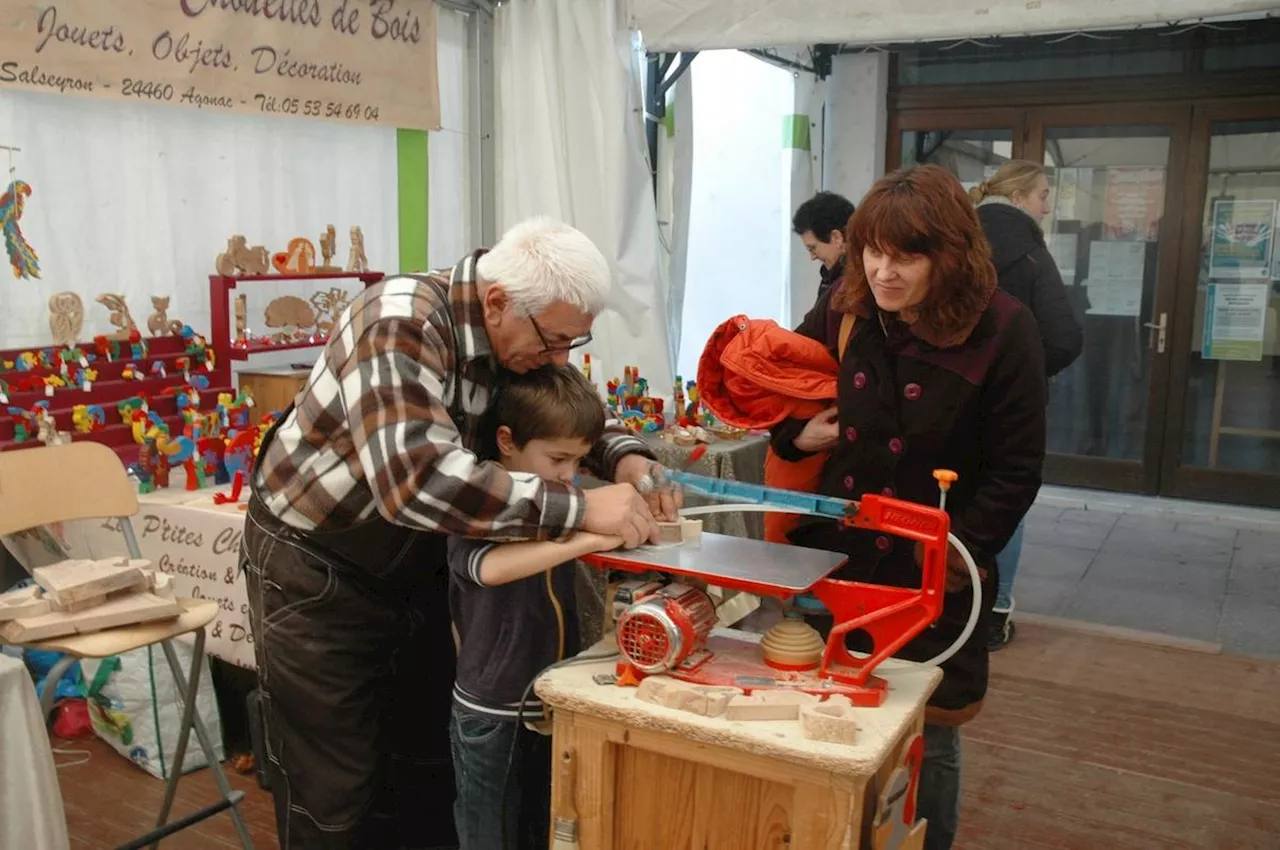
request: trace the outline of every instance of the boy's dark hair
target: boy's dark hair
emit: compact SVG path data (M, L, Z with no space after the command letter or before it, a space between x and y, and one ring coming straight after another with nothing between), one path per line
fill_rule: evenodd
M603 404L595 388L574 366L548 365L511 378L499 391L493 409L493 416L486 437L493 439L498 427L505 425L510 428L515 445L522 448L534 439L579 438L593 445L599 440L605 428L605 413Z
M793 218L793 230L798 236L811 231L817 239L824 243L829 243L833 231L843 232L847 223L855 210L854 204L841 195L832 192L822 191L801 204L796 211Z

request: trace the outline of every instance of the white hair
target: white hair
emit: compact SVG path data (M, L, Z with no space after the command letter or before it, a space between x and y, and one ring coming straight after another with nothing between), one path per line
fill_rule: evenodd
M544 217L535 217L519 223L506 231L497 244L477 261L476 272L483 281L502 285L510 297L514 308L523 315L537 315L554 302L563 301L592 316L603 310L611 283L610 267L604 256L588 237L569 225Z

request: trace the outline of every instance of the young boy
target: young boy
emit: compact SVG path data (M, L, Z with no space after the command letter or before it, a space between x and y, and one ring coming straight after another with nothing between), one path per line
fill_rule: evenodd
M455 537L449 539L450 607L459 646L450 733L456 780L455 821L462 850L510 850L547 847L549 838L550 739L525 727L524 722L542 719L542 707L528 686L545 667L580 651L574 590L574 558L619 546L622 539L578 532L561 542L546 541L503 544ZM605 429L604 409L592 385L574 368L551 366L513 377L496 398L487 428L493 428L494 455L507 470L564 482L573 481L580 462Z

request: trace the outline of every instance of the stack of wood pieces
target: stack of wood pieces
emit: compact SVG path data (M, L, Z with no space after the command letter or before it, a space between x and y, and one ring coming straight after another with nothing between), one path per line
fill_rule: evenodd
M839 744L852 745L856 743L858 730L854 708L847 696L835 694L823 697L794 690L778 689L758 689L749 694L737 688L697 685L661 675L647 677L641 681L636 693L638 700L707 717L719 717L732 722L799 722L803 736L807 739Z
M170 576L151 569L149 561L119 557L103 560L68 560L33 570L34 585L0 594L0 638L9 643L26 643L177 617L184 609L175 601Z

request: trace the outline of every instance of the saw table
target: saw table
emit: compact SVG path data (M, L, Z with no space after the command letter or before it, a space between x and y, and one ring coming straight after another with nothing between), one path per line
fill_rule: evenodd
M796 721L740 721L704 716L639 700L637 688L601 684L615 669L615 661L604 660L552 669L538 680L535 690L553 716L553 764L570 751L575 769L568 772L553 771L552 800L569 800L566 810L575 813L580 850L653 850L657 848L699 848L703 850L921 850L926 826L923 821L908 829L896 829L902 805L914 806L914 790L903 783L912 746L920 747L925 703L941 678L941 671L895 660L880 664L877 673L889 682L887 701L877 707L853 708L858 729L855 744L835 744L807 739ZM614 648L607 639L583 655L600 654Z

